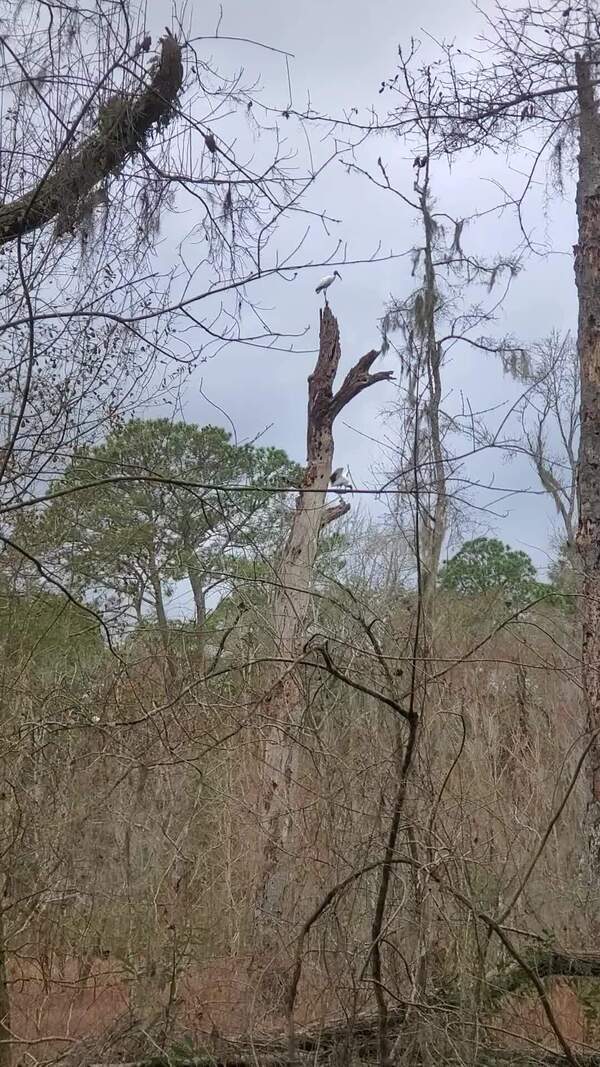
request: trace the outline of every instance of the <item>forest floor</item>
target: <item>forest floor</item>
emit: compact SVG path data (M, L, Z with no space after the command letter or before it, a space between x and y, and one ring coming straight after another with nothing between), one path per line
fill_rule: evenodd
M111 958L94 960L86 977L79 961L71 960L44 969L36 961L22 961L11 977L12 1030L17 1042L16 1063L40 1063L58 1057L62 1063L137 1061L168 1046L180 1051L187 1048L208 1054L214 1062L233 1062L232 1051L250 1046L261 1050L260 1063L273 1061L267 1054L270 1045L275 1056L285 1051L285 1025L283 1017L259 1017L248 975L247 958L214 959L180 977L172 1004L173 1028L168 1042L162 1043L158 1018L139 1029L132 1015L132 982L120 961ZM497 1039L499 1048L530 1051L534 1060L546 1052L561 1052L537 997L520 995L506 998L499 1013L485 1026ZM571 1047L585 1058L597 1044L597 1025L590 1018L589 1008L572 983L557 979L549 983L549 998L555 1019ZM331 1011L326 1013L305 1001L297 1014L298 1030L315 1039L338 1025L341 1033L348 1025Z

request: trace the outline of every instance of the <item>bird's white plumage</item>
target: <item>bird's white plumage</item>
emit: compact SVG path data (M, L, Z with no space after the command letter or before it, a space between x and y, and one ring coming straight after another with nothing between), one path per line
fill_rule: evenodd
M316 293L324 292L332 285L336 278L341 278L340 274L335 270L334 273L326 276L322 278L315 290Z
M353 487L347 476L343 467L339 467L333 471L330 480L330 486L337 488L352 489Z

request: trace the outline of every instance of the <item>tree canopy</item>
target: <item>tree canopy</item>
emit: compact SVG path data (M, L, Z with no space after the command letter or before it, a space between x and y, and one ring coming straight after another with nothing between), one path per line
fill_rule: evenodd
M206 588L221 581L234 562L272 553L286 518L285 494L272 492L273 487L296 485L301 471L281 449L234 444L229 433L220 427L194 425L161 418L152 420L134 419L113 431L102 444L78 451L61 478L52 485L51 500L36 528L40 544L52 548L55 563L80 593L99 595L113 605L134 608L140 621L145 604L164 616L164 598L172 583L187 578L193 591L198 623L203 619Z
M538 581L536 568L527 553L513 548L497 539L480 537L464 543L458 552L445 563L440 573L440 589L465 597L499 593L515 604L523 604L535 599L551 588Z

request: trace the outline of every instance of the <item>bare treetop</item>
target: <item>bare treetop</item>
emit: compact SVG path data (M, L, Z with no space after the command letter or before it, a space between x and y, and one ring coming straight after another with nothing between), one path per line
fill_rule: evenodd
M559 154L577 114L576 62L578 54L594 66L598 59L598 14L589 4L585 8L551 0L540 7L532 3L513 10L501 3L480 11L483 27L471 49L463 49L453 42L439 44L439 54L434 61L419 65L419 50L414 41L410 51L400 49L402 76L389 79L384 85L402 98L397 114L405 131L417 128L427 119L434 129L433 152L451 155L464 148L480 149L485 146L513 151L528 147L524 138L533 134L541 141L541 151L551 143Z

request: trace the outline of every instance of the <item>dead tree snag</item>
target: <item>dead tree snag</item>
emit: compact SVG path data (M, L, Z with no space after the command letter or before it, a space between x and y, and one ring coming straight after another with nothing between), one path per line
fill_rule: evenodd
M306 644L314 566L320 531L328 524L348 512L351 506L344 501L327 506L326 497L331 475L334 451L333 424L338 414L363 390L393 377L390 371L370 372L379 351L371 350L354 365L335 393L334 382L341 354L338 322L327 304L320 313L320 344L316 366L308 381L307 463L303 483L298 496L290 533L281 557L272 609L273 628L278 656L283 662L262 707L264 718L264 774L262 790L262 817L266 843L263 851L257 902L257 919L263 946L275 947L278 925L283 920L291 921L293 911L291 862L295 853L301 851L301 833L296 821L301 795L301 735L306 704L301 663Z

